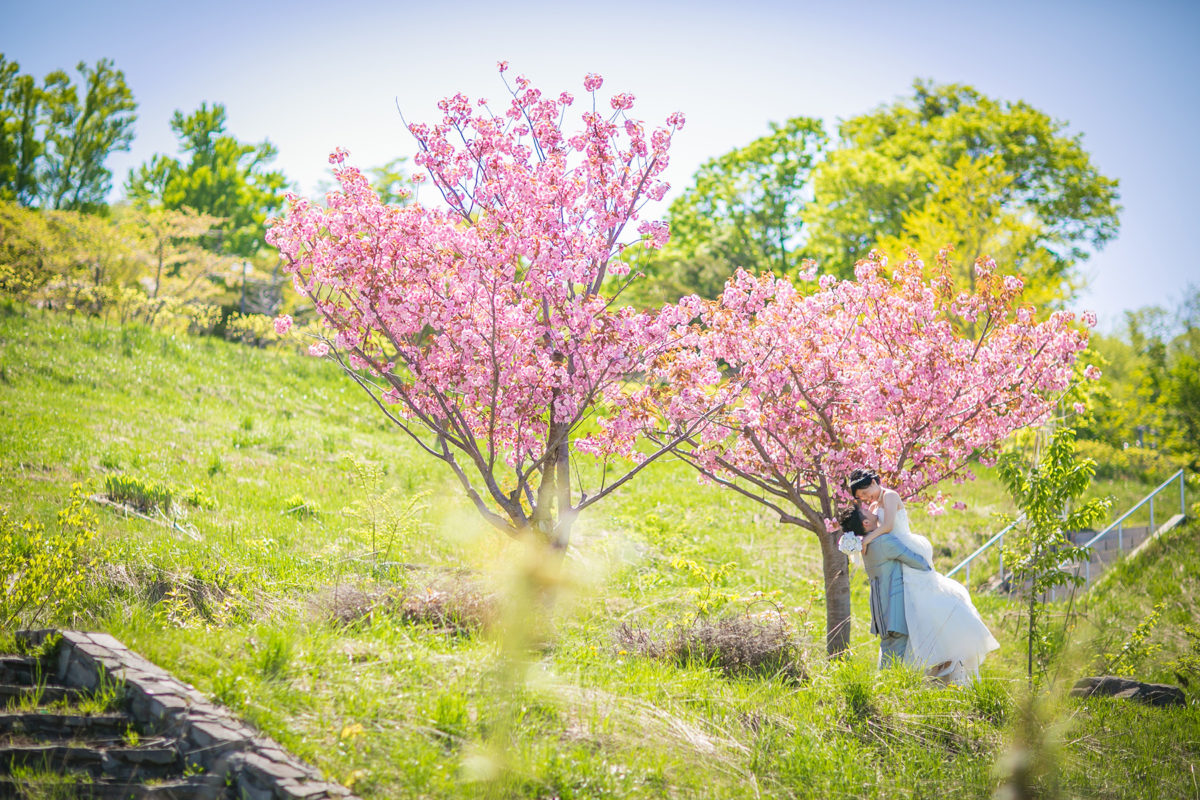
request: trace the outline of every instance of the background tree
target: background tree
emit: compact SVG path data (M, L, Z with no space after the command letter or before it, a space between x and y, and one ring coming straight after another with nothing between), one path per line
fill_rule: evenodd
M277 154L275 147L266 141L256 145L242 143L226 132L226 110L222 104L204 104L189 116L177 111L170 122L187 162L159 154L131 172L126 185L127 194L135 201L177 210L186 208L224 220L213 248L232 255L252 257L262 248L267 216L281 208L287 182L282 172L267 169Z
M933 279L923 279L924 265L914 257L900 266L892 278L884 277L880 259L861 263L852 282L823 276L816 292L802 291L788 279L739 272L720 298L701 312L706 328L700 350L715 370L719 364L746 388L739 401L726 407L699 436L689 436L676 453L708 479L764 504L786 522L812 531L820 541L826 594L827 649L833 655L848 647L850 600L847 564L830 534L838 502L849 500L842 482L854 467L873 466L902 497L913 501L950 476L965 475L972 459L993 453L1009 433L1045 418L1054 408L1056 394L1068 388L1076 355L1087 346L1087 334L1072 327L1073 315L1061 311L1038 323L1030 306L1019 306L1021 280L996 275L990 264L981 263L973 291L956 290L947 261L935 268ZM674 386L689 387L675 395L665 413L672 419L689 422L707 413L708 394L682 376L668 376ZM960 318L975 322L975 335L961 333Z
M32 206L37 200L37 184L36 165L44 147L38 136L39 118L43 95L33 76L20 74L18 63L8 61L0 53L0 199L13 200L24 206Z
M844 276L877 245L916 244L927 258L946 244L956 247L954 263L959 278L969 283L976 258L987 255L1014 266L1029 285L1032 299L1071 297L1079 282L1073 267L1114 237L1118 229L1117 181L1099 174L1082 145L1081 136L1068 134L1066 126L1025 103L996 101L965 85L941 85L917 81L912 97L841 123L838 146L813 171L814 202L805 210L810 236L805 252L830 272Z
M694 309L669 308L658 314L639 313L613 303L630 279L623 253L640 245L631 224L649 200L661 199L667 187L660 179L673 132L684 120L676 114L655 130L628 115L634 98L622 92L611 97L608 117L595 112L600 76L589 75L583 85L592 96L580 118L569 116L574 99L568 92L551 99L518 77L508 108L497 111L459 95L443 100L440 124L408 126L420 148L417 158L447 207L385 206L358 170L341 166L345 154L331 156L342 190L329 195L327 208L290 195L287 215L273 224L268 238L281 250L298 288L309 298L333 336L313 346L314 354L332 353L387 417L428 455L446 463L485 520L513 537L531 533L560 548L566 546L576 514L603 498L671 447L670 443L612 475L608 459L634 455L636 433L650 422L651 399L668 389L645 375L689 336ZM594 485L585 486L574 461L581 454L592 454L604 462ZM667 237L664 223L646 220L636 225L645 246L659 247ZM567 118L580 120L578 127L565 130Z
M1121 326L1112 335L1096 336L1093 347L1105 365L1104 379L1087 415L1077 422L1081 450L1102 460L1104 471L1143 473L1147 480L1163 478L1180 465L1200 466L1200 287L1190 286L1184 290L1177 308L1148 307L1127 312Z
M405 205L412 200L411 179L404 164L408 159L402 156L393 159L380 166L368 168L367 173L370 177L370 185L380 198L381 202L388 205Z
M102 207L111 188L112 172L104 165L111 152L128 150L133 138L136 104L122 72L114 68L112 60L102 59L93 68L80 61L77 67L81 80L78 88L64 71L56 71L47 76L42 94L45 120L42 152L38 170L38 194L41 205L49 208L93 211Z
M190 209L176 210L139 205L122 208L121 217L128 222L131 232L138 236L143 263L148 267L144 279L144 287L150 299L158 299L161 294L186 302L198 299L209 299L219 294L220 288L210 279L226 274L235 267L231 258L211 251L205 244L219 235L220 218L198 213Z
M647 260L642 267L651 279L673 282L708 297L715 297L738 267L757 272L772 270L785 275L800 266L799 248L809 173L826 140L820 120L797 116L781 124L770 124L771 133L703 164L694 176L693 184L670 205L671 241L661 254ZM689 262L704 261L704 268L692 268Z

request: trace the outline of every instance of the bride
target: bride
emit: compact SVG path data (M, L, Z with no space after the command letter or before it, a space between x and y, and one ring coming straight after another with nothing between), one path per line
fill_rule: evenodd
M905 661L949 683L965 684L979 677L978 670L988 653L1000 647L974 607L967 589L959 583L933 570L919 571L905 565L903 571L905 616L909 632ZM910 532L906 510L897 492L881 485L877 474L870 470L857 469L851 474L848 484L853 496L866 507L862 509L863 528L868 534L861 540L864 548L880 536L891 532L903 545L933 564L932 546L927 538Z

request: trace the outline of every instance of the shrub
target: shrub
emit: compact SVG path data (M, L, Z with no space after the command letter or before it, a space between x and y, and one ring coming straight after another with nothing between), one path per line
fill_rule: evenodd
M96 562L86 553L95 535L95 517L86 506L81 487L77 483L73 488L69 505L58 513L56 529L49 530L37 520L27 520L19 524L8 517L7 511L0 512L0 630L12 630L18 626L33 627L37 622L64 615L77 608Z
M328 587L312 598L311 605L319 618L337 625L349 625L372 618L375 613L394 614L407 622L431 626L438 632L464 635L485 629L497 620L499 605L497 596L459 578L448 586L436 586L432 584L409 590L397 587L385 589L371 589L345 584Z
M717 669L728 677L780 676L791 681L799 682L807 676L804 651L799 647L791 630L781 619L766 619L741 614L709 620L699 619L661 635L623 623L616 631L615 638L618 649L646 657L673 662L681 665L700 664Z
M1169 455L1158 450L1134 446L1118 448L1102 441L1084 440L1076 443L1076 452L1082 458L1090 458L1096 462L1095 477L1100 479L1121 480L1133 480L1149 483L1163 480L1189 463L1186 457Z

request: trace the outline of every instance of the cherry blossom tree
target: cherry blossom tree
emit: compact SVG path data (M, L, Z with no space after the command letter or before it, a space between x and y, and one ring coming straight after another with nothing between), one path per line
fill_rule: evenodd
M484 519L515 537L533 529L558 547L565 547L577 513L604 497L705 423L701 412L647 455L635 447L670 388L658 376L665 362L676 362L671 374L698 386L718 379L715 369L687 351L699 300L644 313L614 303L631 279L628 248L660 248L668 238L666 223L640 217L647 202L661 200L669 186L661 179L673 135L685 122L677 112L656 128L632 117L633 95L615 93L602 113L600 76L592 74L583 81L588 97L580 114L570 93L546 97L523 76L506 85L512 98L501 109L459 94L441 101L439 122L407 126L419 148L415 161L444 203L386 206L339 149L330 158L340 189L329 194L325 208L291 194L286 216L272 221L268 240L281 251L298 290L312 301L328 333L309 352L336 359L390 420L428 455L446 463ZM582 453L602 463L581 473L576 458ZM280 318L277 328L286 331L291 320Z
M969 464L975 458L991 456L1010 432L1044 420L1073 379L1076 358L1089 339L1072 314L1060 311L1039 322L1030 306L1020 306L1021 279L997 275L993 263L980 261L973 291L955 291L946 257L930 280L922 277L923 266L912 253L890 278L878 253L858 264L855 281L823 276L814 291L804 292L787 279L739 272L730 280L722 296L703 310L703 357L722 365L746 391L675 452L709 480L754 499L776 512L780 520L812 531L820 541L826 594L827 649L833 655L848 646L850 599L846 557L835 548L836 505L849 500L843 481L854 467L873 466L904 499L926 499L935 514L946 500L932 488L949 477L970 479ZM706 409L703 396L672 403L668 415L684 424ZM811 263L801 280L815 278Z

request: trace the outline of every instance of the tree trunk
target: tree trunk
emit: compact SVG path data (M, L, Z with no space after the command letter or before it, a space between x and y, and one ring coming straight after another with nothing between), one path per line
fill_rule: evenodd
M849 562L847 556L837 549L834 535L822 532L817 534L821 544L823 574L825 586L827 632L826 637L827 653L831 656L839 656L849 648L851 617L849 573Z

